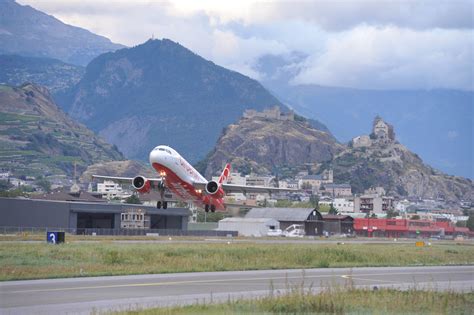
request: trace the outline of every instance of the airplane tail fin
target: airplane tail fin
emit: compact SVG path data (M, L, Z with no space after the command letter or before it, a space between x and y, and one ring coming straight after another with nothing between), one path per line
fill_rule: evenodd
M230 176L231 167L230 163L227 163L220 177L219 178L218 183L221 184L227 180Z

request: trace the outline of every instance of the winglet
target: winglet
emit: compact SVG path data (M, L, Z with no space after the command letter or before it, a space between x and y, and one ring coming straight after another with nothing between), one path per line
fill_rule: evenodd
M221 184L227 180L230 177L231 167L230 163L227 163L220 177L219 178L218 183Z

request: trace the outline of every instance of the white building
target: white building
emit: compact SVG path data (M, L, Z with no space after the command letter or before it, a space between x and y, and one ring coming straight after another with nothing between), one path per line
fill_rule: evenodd
M233 217L229 218L226 218L218 222L218 230L231 231L237 231L240 236L253 236L257 237L266 236L270 230L275 230L280 229L280 225L278 221L274 219L270 218L242 218Z
M334 208L336 208L338 212L347 213L349 212L352 213L354 212L354 202L355 201L344 198L335 198L333 202L333 203Z
M102 195L108 199L111 199L117 197L122 197L123 193L123 191L121 185L112 181L108 181L106 180L102 183L98 183L97 186L97 192L102 194Z

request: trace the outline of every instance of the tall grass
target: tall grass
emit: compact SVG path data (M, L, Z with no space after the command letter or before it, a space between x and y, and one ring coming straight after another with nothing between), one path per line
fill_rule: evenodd
M200 243L185 244L147 243L131 243L121 244L108 242L78 243L51 245L44 243L0 243L0 280L112 275L183 272L297 268L316 268L370 266L444 265L449 264L472 264L474 260L474 246L466 245L435 245L418 249L412 244L348 244L344 245L328 244L268 244L220 243L216 244Z
M296 288L285 294L271 294L266 297L248 300L240 299L219 304L198 304L181 307L159 308L121 312L118 314L134 314L138 315L159 314L283 314L421 314L471 314L474 307L474 293L437 292L433 291L424 291L413 289L406 291L390 289L371 290L367 289L343 288L339 287L333 288L329 287L317 294L300 288Z

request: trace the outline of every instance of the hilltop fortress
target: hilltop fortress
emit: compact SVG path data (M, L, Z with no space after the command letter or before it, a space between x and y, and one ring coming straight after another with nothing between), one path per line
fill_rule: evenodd
M288 113L282 113L279 107L280 106L274 106L274 107L266 109L265 109L261 112L252 109L248 109L244 111L243 118L249 119L256 118L272 119L276 120L289 121L294 121L294 113L291 109Z
M352 145L354 148L363 147L370 147L373 143L386 144L395 142L395 134L393 126L384 121L380 116L376 116L373 123L372 132L370 136L364 135L359 136L352 139Z

